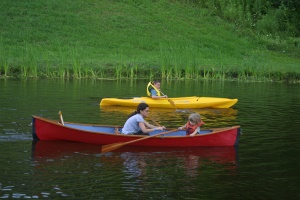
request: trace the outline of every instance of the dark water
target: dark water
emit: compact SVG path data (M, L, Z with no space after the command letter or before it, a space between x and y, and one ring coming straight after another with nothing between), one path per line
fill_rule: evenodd
M162 90L171 97L184 96L205 96L238 98L239 102L233 108L227 109L203 109L179 110L151 109L151 116L158 122L170 128L182 125L190 112L199 112L206 123L204 128L238 125L243 128L238 148L225 147L206 148L178 148L174 149L156 148L136 148L126 147L101 155L99 145L64 142L33 142L31 135L31 115L38 115L58 120L58 111L62 110L65 121L117 125L122 125L133 108L122 108L118 107L100 108L99 103L102 97L122 97L145 96L147 80L127 81L82 80L76 81L46 80L0 80L1 97L0 102L0 198L85 199L300 199L299 157L300 153L299 128L300 122L299 118L300 102L299 85L275 83L249 83L206 81L162 82Z

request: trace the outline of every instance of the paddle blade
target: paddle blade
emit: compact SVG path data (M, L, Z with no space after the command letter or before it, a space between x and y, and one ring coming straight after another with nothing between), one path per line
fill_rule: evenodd
M59 115L61 124L64 125L64 121L63 118L61 110L60 112L59 110L58 115Z
M101 153L104 153L109 152L122 147L123 146L127 144L123 142L119 142L121 143L115 143L101 146Z
M177 112L178 110L173 100L169 99L168 98L169 103L176 109Z

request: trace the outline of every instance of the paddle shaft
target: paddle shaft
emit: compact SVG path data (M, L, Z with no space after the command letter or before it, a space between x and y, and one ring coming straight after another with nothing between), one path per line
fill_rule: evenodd
M156 124L154 125L160 126L162 126L151 117L149 117L152 122Z
M101 149L101 153L103 153L111 151L121 147L125 145L140 141L155 137L177 131L179 129L175 129L173 130L172 130L164 132L150 136L144 137L134 140L133 140L126 142L116 143L105 145L103 145Z
M128 144L129 144L143 140L158 136L167 134L173 132L178 131L178 129L173 129L175 130L172 130L164 132L150 136L144 137L134 140L126 142L125 141L125 145Z

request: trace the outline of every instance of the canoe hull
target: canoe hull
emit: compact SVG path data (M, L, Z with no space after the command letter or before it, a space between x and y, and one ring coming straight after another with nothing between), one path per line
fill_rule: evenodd
M238 99L221 98L207 97L199 97L194 96L190 97L185 97L173 98L163 99L165 98L157 99L153 99L149 97L138 97L126 99L112 98L103 98L100 103L100 106L118 106L137 107L138 104L143 102L148 104L150 107L163 108L174 108L174 105L175 105L177 109L201 108L227 108L231 107L235 104L237 103ZM170 102L171 101L175 104L173 105Z
M68 123L65 122L65 125L61 125L59 122L36 116L33 116L32 130L33 140L56 140L80 142L103 145L120 142L127 142L138 139L146 136L128 135L120 135L114 134L115 126L88 125L84 124ZM149 146L172 147L182 147L205 146L237 146L239 141L240 131L240 126L233 126L235 127L218 128L207 130L203 130L203 134L199 134L193 137L185 136L185 131L177 130L170 134L162 136L154 137L129 144L132 146ZM158 134L162 131L156 131L150 134Z

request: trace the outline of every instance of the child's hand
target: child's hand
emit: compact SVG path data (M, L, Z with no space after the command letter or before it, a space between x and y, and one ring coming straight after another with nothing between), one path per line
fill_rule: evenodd
M193 133L189 135L192 137L194 136L198 133Z
M178 127L179 131L180 130L184 129L182 127Z

